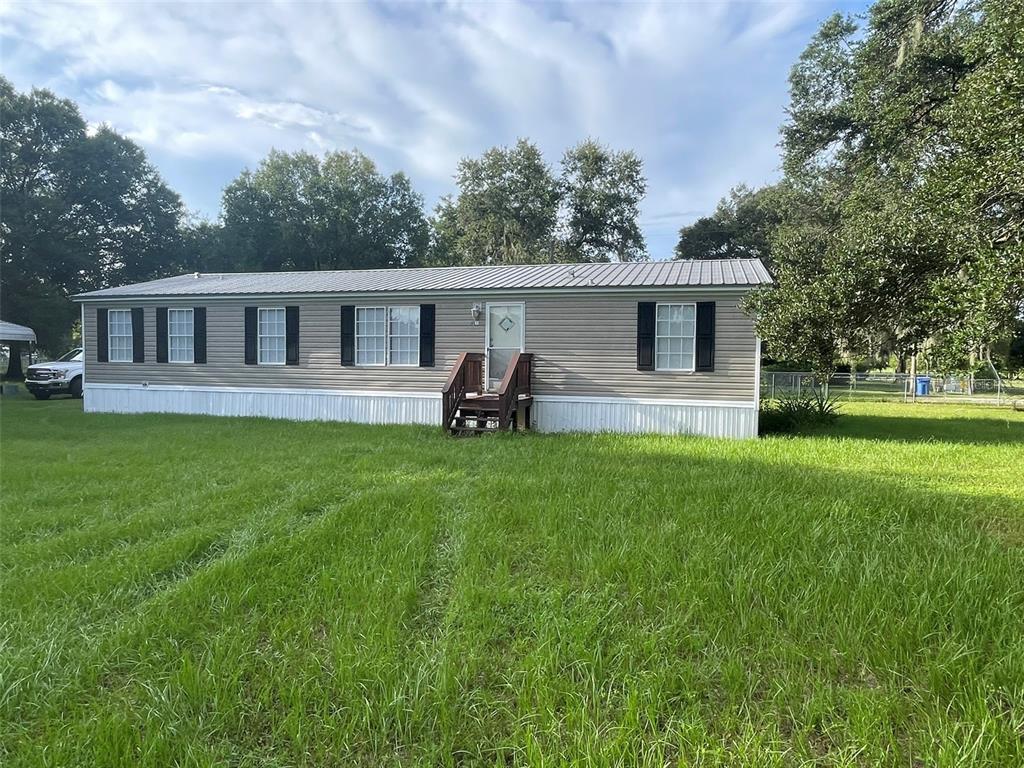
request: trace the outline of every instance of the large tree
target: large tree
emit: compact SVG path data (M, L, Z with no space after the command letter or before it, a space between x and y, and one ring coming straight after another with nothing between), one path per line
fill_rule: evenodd
M946 367L962 367L973 354L982 354L1010 328L1024 301L1024 150L1018 127L1024 123L1024 61L1020 20L1024 15L1024 0L958 5L947 1L883 0L872 7L863 28L852 19L835 16L823 25L792 71L789 119L783 129L785 183L791 192L791 204L771 243L779 288L757 294L751 303L772 354L804 359L812 347L816 368L826 373L840 352L864 352L881 338L901 353L914 354L927 344Z
M644 239L638 223L640 204L647 190L641 159L631 151L614 151L592 140L586 140L566 152L561 163L562 200L566 222L564 249L567 260L585 262L618 260L624 262L646 259Z
M217 262L231 261L234 269L269 270L308 270L415 266L423 262L430 237L421 199L402 172L384 177L369 158L357 151L328 152L322 159L305 152L289 153L272 151L254 171L246 170L225 189L222 205L222 230Z
M181 253L180 230L182 207L179 197L167 187L137 145L104 126L90 135L75 104L43 89L19 94L8 80L0 78L0 97L2 160L0 167L0 303L4 319L34 327L41 347L54 350L67 343L77 311L68 299L70 294L117 283L142 280L168 273Z
M698 219L692 224L681 228L678 242L675 248L675 259L761 258L769 266L771 266L771 239L780 221L779 190L774 186L753 190L743 184L731 189L727 196L721 200L712 214Z
M82 238L86 244L90 265L84 277L92 287L137 282L172 273L178 269L182 242L183 207L180 197L165 184L140 147L106 126L102 127L70 152L74 168L65 200L69 214L83 227Z
M497 264L542 262L558 260L558 248L555 235L559 197L558 182L536 145L521 138L513 147L495 147L488 150L479 158L465 158L460 161L456 176L459 192L456 198L446 198L439 204L435 218L435 261L456 264Z
M564 153L560 175L556 175L535 144L521 138L513 147L492 147L480 157L461 160L456 177L459 194L441 199L433 220L432 262L438 264L489 264L582 261L633 261L645 258L644 242L637 221L646 183L639 158L633 152L616 152L588 139Z

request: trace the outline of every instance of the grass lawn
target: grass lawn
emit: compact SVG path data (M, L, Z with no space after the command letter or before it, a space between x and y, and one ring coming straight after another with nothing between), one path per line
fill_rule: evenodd
M735 442L690 438L527 435L455 440L435 429L165 416L85 415L79 401L5 401L0 412L0 512L0 761L4 766L203 765L271 766L588 764L643 765L1019 765L1024 763L1024 414L990 408L851 403L829 434Z

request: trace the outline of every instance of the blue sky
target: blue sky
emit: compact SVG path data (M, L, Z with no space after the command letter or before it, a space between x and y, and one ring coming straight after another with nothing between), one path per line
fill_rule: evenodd
M107 123L136 141L194 214L215 219L223 187L245 167L253 167L271 148L315 151L360 148L386 172L405 170L431 210L440 196L454 190L453 175L459 158L526 137L536 141L554 166L564 149L587 137L641 154L649 184L640 219L652 258L670 257L679 227L712 210L719 198L738 182L756 186L778 177L778 128L785 114L788 70L820 22L835 10L858 11L863 3L803 2L569 3L294 4L282 3L119 3L69 6L56 3L0 3L1 70L18 88L45 87L76 101L89 124Z

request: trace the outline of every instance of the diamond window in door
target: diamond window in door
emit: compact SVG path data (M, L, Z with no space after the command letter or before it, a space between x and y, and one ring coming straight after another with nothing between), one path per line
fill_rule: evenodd
M518 305L489 305L489 334L488 343L489 347L520 349L523 341L523 308Z
M495 388L506 371L514 354L523 349L524 309L523 304L488 304L488 314L487 364L488 388Z

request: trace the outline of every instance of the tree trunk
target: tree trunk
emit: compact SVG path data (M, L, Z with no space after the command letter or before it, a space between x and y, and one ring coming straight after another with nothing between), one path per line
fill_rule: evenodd
M1000 375L991 358L990 347L991 346L987 345L984 348L984 356L988 365L995 377L997 385L997 403L1001 402L1003 383Z
M9 345L9 352L10 356L7 371L2 378L7 381L20 381L24 379L21 357L24 344L23 342L11 342Z
M993 374L998 384L1001 386L1002 382L999 372L993 363L990 351L990 346L987 344L984 348L984 358Z

